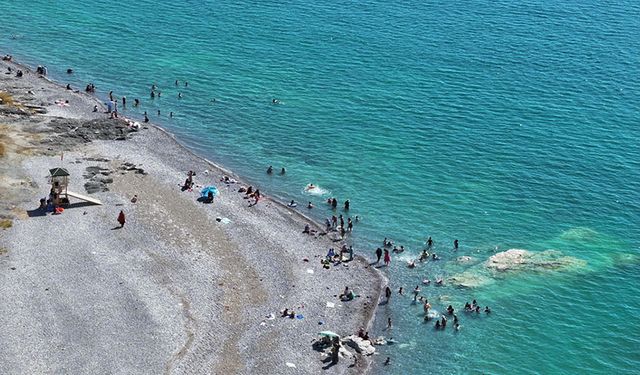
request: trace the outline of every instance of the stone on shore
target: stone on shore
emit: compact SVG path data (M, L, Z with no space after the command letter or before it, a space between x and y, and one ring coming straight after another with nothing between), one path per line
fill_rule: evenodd
M369 356L374 354L376 350L372 344L370 340L365 340L355 335L344 337L341 342L356 350L356 352L365 356Z

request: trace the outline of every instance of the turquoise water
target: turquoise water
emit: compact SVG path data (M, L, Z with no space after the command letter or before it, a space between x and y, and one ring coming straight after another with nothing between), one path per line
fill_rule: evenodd
M161 124L202 155L228 166L268 193L287 200L314 201L318 207L311 213L321 219L331 214L319 197L305 195L302 188L311 182L352 203L351 215L363 217L352 234L356 249L370 256L386 235L409 249L385 269L394 290L403 285L409 291L424 278L449 277L465 272L484 281L478 288L426 287L422 289L439 311L451 302L457 307L474 298L494 309L490 317L461 315L462 331L436 331L422 323L422 307L410 304L410 297L394 296L391 305L381 306L375 334L390 335L382 329L388 316L393 318L392 334L400 343L383 349L378 364L389 355L393 362L383 372L448 374L485 373L552 373L632 374L640 364L640 325L635 321L640 310L640 153L638 145L640 138L640 5L636 2L465 2L458 4L427 2L221 2L207 1L153 2L145 0L131 4L67 1L63 7L48 1L1 2L0 50L32 65L47 63L51 76L80 88L93 81L103 97L111 89L117 96L140 97L153 122ZM488 274L479 263L460 267L454 260L457 255L469 255L481 262L497 252L513 248L541 251L554 249L582 261L568 270ZM433 236L442 260L407 269L404 262L418 254L427 236ZM266 166L287 167L287 176L266 176ZM148 90L154 82L164 94L152 102ZM451 251L453 238L461 240L457 254ZM190 86L174 87L175 80L188 81ZM271 105L272 97L282 100L282 105ZM64 73L67 67L75 68L72 77Z

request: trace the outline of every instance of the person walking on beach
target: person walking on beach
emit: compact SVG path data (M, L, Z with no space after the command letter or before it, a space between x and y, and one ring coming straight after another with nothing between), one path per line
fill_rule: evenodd
M375 252L375 253L377 257L376 264L378 264L379 263L382 256L383 251L382 250L381 248L377 248Z
M389 266L391 259L390 254L387 248L386 250L385 248L384 253L384 260L385 266Z
M117 221L119 222L120 226L120 228L123 228L125 224L126 220L125 219L125 215L123 211L121 210L118 216Z

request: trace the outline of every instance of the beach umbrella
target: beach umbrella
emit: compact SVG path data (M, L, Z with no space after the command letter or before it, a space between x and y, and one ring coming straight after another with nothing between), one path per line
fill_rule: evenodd
M319 332L318 335L327 337L331 338L335 337L339 337L340 336L336 333L332 331L321 331L323 332Z
M203 197L207 197L210 191L212 193L214 197L218 195L218 189L214 186L207 186L201 190L201 196Z

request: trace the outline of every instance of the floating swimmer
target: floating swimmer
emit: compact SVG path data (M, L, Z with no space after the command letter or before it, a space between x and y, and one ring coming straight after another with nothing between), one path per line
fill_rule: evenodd
M314 184L311 183L309 184L305 187L306 192L307 191L313 190L317 188Z

